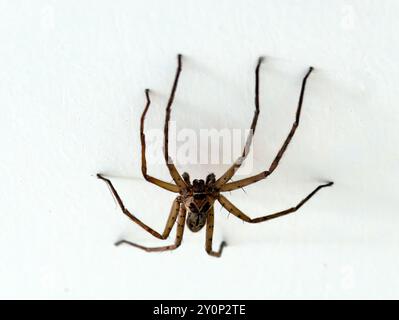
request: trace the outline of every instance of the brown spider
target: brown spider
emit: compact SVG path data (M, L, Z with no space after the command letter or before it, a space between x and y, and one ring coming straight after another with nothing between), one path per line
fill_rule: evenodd
M185 221L191 232L198 232L206 225L206 239L205 250L211 256L220 257L223 249L226 244L223 240L218 251L212 251L212 241L214 225L214 204L216 200L232 214L246 222L257 223L273 219L296 211L301 207L322 188L332 186L334 182L330 182L320 185L316 188L294 207L279 212L256 218L251 218L242 212L220 193L235 190L252 184L268 177L277 167L299 124L302 103L307 80L314 67L310 67L303 80L296 113L296 118L288 135L282 146L267 170L251 177L232 182L230 180L246 158L252 141L252 136L255 130L259 113L259 70L263 59L259 58L255 72L255 111L251 126L251 131L247 139L242 155L235 162L217 181L213 172L207 176L205 181L196 179L191 183L188 173L179 174L168 152L168 138L170 113L182 67L182 55L177 56L178 65L169 100L167 104L164 128L164 155L167 167L174 183L169 183L153 177L147 174L146 157L145 148L144 119L151 103L148 88L145 92L147 102L141 117L140 128L142 153L141 164L142 174L147 181L169 191L179 194L174 201L164 230L161 234L149 227L126 209L120 197L109 179L97 174L98 178L104 180L110 188L124 214L152 235L163 240L167 239L177 219L177 230L174 244L160 247L145 247L126 240L120 240L114 245L119 245L123 243L142 249L149 252L173 250L179 247L182 241Z

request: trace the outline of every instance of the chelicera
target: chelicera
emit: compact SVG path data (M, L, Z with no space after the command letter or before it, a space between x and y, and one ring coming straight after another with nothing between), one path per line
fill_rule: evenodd
M212 249L214 222L214 205L217 200L229 212L245 222L252 223L259 223L283 216L297 211L301 207L322 188L333 186L333 181L318 186L295 206L282 211L255 218L251 218L245 214L227 199L222 193L228 191L236 190L255 183L266 178L274 172L293 137L299 124L306 83L313 69L311 66L303 79L294 122L288 135L268 169L253 176L232 182L230 181L248 155L259 114L259 72L263 59L259 58L255 71L255 110L251 126L251 131L247 138L245 146L241 155L223 175L217 179L213 173L209 174L205 180L196 179L191 182L189 174L185 172L181 175L176 168L168 152L168 143L169 123L172 106L182 68L182 56L178 55L177 59L178 63L175 77L170 96L167 104L164 128L164 156L167 167L174 183L165 182L147 174L146 155L146 147L144 129L144 121L151 102L149 89L145 89L146 105L142 114L140 123L141 145L141 167L143 176L147 181L171 192L178 194L173 202L167 222L163 232L159 233L145 224L126 208L111 181L100 174L96 174L98 178L104 180L109 186L123 213L133 221L155 237L162 240L167 239L173 227L177 221L175 240L173 244L159 247L147 247L125 240L118 241L115 245L126 244L151 252L174 250L180 246L182 242L185 224L191 232L198 232L206 225L206 235L205 250L211 256L220 257L226 242L222 242L216 252Z

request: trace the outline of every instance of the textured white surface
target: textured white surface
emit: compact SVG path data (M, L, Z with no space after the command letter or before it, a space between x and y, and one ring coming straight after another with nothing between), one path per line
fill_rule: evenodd
M43 1L0 1L0 50L0 132L2 151L0 166L0 298L384 298L399 298L398 215L397 209L398 149L398 66L399 46L397 36L399 3L395 1L264 1ZM225 238L229 244L221 259L209 258L204 251L204 234L185 234L184 244L176 252L150 254L127 247L114 247L113 242L123 236L142 244L153 245L158 243L121 214L104 183L92 176L99 171L111 175L130 209L147 223L160 231L166 219L173 195L145 182L140 175L139 117L144 105L144 88L154 89L154 103L148 117L148 129L163 126L163 110L175 70L175 56L179 51L185 55L182 78L172 116L179 128L247 128L253 112L253 73L257 57L264 54L267 58L261 73L261 110L254 153L254 173L265 169L281 144L293 120L301 79L310 64L316 68L309 81L303 109L302 123L279 168L268 180L231 194L229 198L252 217L292 206L322 181L333 179L337 184L332 188L323 190L296 214L259 225L246 225L217 208L215 242ZM178 166L201 178L210 170L206 166ZM170 180L164 165L151 165L148 170L153 175ZM227 166L220 166L214 170L220 175Z

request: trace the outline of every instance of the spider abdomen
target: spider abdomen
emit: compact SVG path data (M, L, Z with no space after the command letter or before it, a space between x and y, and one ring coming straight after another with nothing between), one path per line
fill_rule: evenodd
M189 211L191 212L188 212L186 220L187 227L193 232L197 232L201 230L204 226L206 223L207 217L207 213L196 213Z
M203 228L206 223L208 216L208 214L213 204L213 199L209 195L205 194L199 194L195 193L185 199L185 205L187 210L187 214L186 223L188 228L193 232L198 232Z

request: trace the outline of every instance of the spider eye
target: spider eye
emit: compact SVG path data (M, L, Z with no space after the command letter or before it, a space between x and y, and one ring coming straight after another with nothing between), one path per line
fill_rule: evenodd
M194 192L203 192L205 189L205 184L204 180L200 179L201 180L195 179L193 182L193 186Z

